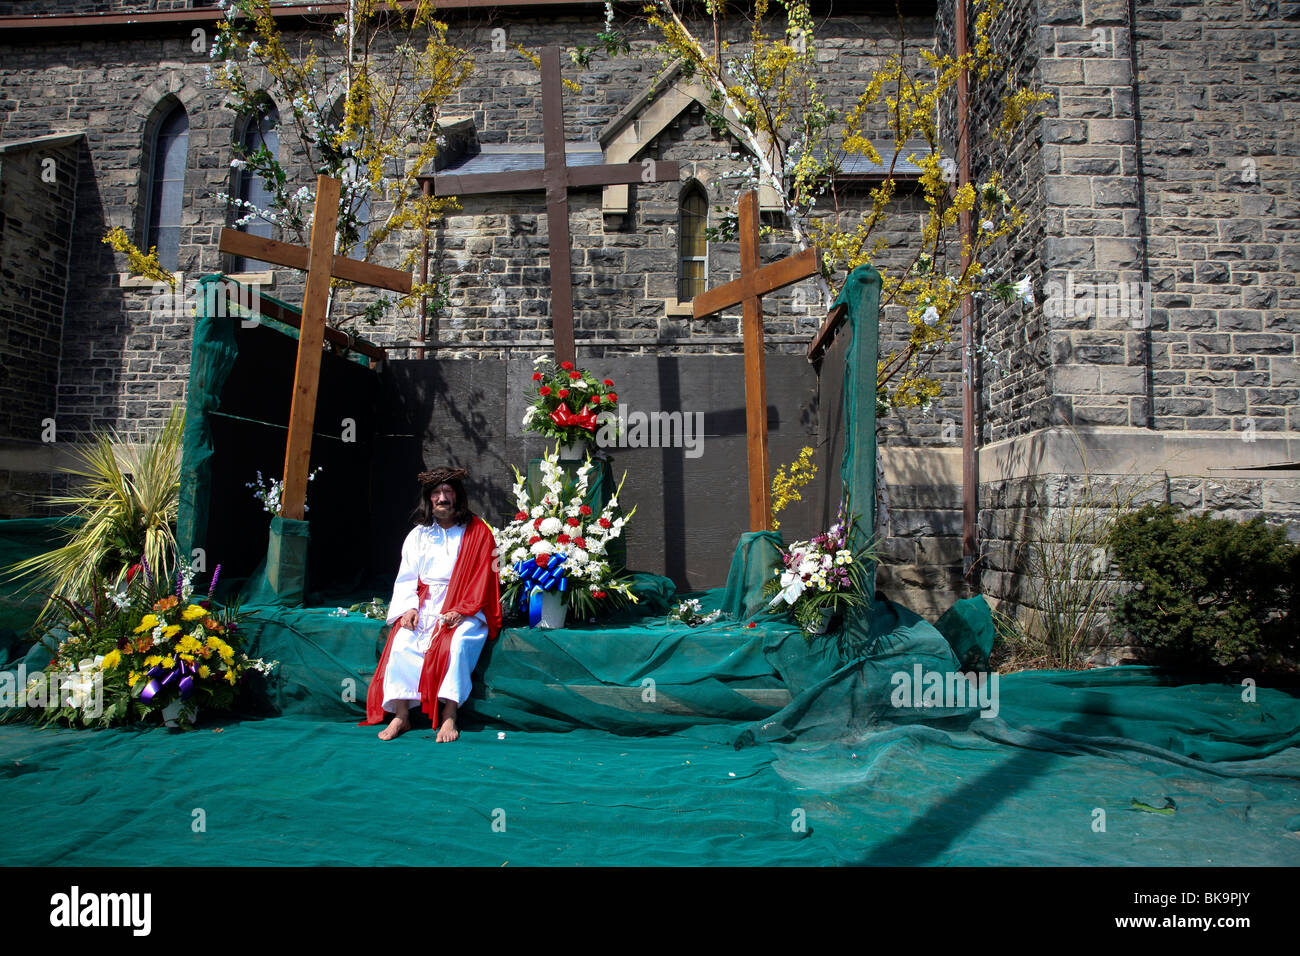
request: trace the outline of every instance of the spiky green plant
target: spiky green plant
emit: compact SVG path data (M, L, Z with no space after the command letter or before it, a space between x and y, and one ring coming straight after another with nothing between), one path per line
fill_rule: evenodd
M51 551L24 560L4 570L16 579L29 578L31 590L44 592L49 597L36 621L41 622L61 598L91 605L101 597L102 582L118 579L133 564L144 558L152 575L169 577L175 570L173 557L176 547L174 528L178 510L180 479L180 453L184 424L183 410L177 407L151 442L138 446L125 445L116 431L100 434L86 447L77 451L78 463L60 470L81 481L73 494L48 498L50 505L82 520L69 531L67 543Z

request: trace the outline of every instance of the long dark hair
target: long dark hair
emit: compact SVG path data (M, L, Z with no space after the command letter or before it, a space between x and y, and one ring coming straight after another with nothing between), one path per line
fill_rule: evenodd
M432 491L442 484L451 485L455 496L453 518L458 525L466 525L474 516L469 508L467 494L462 480L458 478L450 478L428 484L422 485L418 504L409 518L413 523L426 526L432 525L435 521L430 499Z

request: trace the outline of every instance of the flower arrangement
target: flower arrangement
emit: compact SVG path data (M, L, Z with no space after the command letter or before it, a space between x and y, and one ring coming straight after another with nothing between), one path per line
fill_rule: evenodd
M524 429L564 443L593 440L597 424L597 417L601 412L614 410L618 397L611 378L600 379L566 361L556 364L543 356L534 361L533 381L538 393L524 417L522 424Z
M264 478L259 469L257 473L257 481L246 483L246 487L253 489L253 495L261 503L264 510L273 515L279 515L281 508L284 483L282 479L276 479ZM308 482L312 481L324 469L319 467L312 470L308 477ZM304 502L304 514L310 507Z
M623 485L622 479L600 515L584 502L594 464L589 456L578 469L574 479L568 480L558 462L558 447L541 460L542 496L535 502L528 495L526 478L515 469L516 480L513 490L518 510L511 522L495 535L501 556L503 603L508 610L527 598L524 585L548 568L559 587L566 602L583 620L602 609L612 609L628 602L637 603L626 576L615 575L606 552L609 544L621 535L624 526L636 512L635 506L626 516L618 514L618 495Z
M870 548L854 551L848 547L847 538L852 519L846 520L842 506L836 520L828 531L806 542L796 542L782 552L783 567L775 569L773 578L765 584L764 595L773 595L768 607L776 613L789 613L806 635L826 632L829 619L864 603L867 586L868 563L876 558Z
M249 658L242 648L238 608L217 606L211 601L221 568L214 570L206 596L195 597L189 569L180 570L173 592L169 581L156 580L146 563L131 566L116 585L108 585L91 606L81 606L61 596L62 620L46 639L59 642L44 672L33 676L25 687L26 707L10 716L30 715L44 724L63 722L70 726L101 727L146 720L156 713L168 720L172 711L179 711L179 726L189 727L199 708L227 709L233 704L241 678L250 670L267 674L279 663Z
M669 612L667 619L671 623L682 623L692 627L713 623L722 617L722 610L715 610L707 614L703 614L699 599L685 599Z

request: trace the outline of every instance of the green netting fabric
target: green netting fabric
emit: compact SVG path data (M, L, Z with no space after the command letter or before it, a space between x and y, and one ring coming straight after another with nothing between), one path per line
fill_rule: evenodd
M29 577L15 583L3 570L21 561L61 546L67 541L67 532L79 523L79 519L64 517L0 520L0 632L8 631L13 635L21 635L32 625L47 597L37 589L37 583Z
M733 556L719 606L726 616L734 620L746 620L763 611L768 604L763 595L763 586L781 564L780 550L783 541L777 531L743 532Z
M310 526L308 521L289 519L277 515L271 518L267 556L245 584L241 592L241 600L252 605L263 604L302 607L307 595L308 547L310 538Z
M223 388L234 365L238 350L235 341L234 323L228 319L216 320L207 309L200 309L196 316L192 336L191 360L186 396L186 419L182 451L181 489L177 525L177 542L181 553L189 554L198 543L205 540L208 523L212 476L211 461L214 452L210 414L218 409ZM210 275L200 278L200 302L207 302L215 285L223 281L223 276Z
M935 622L935 628L945 637L962 667L966 669L982 669L986 668L995 638L995 630L991 610L984 598L979 596L958 601Z

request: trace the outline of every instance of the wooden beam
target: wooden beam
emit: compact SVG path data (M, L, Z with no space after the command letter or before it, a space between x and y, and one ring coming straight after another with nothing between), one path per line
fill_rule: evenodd
M750 526L752 530L771 530L764 347L763 311L761 300L752 289L743 302L744 358L747 430L747 450ZM748 191L741 197L739 215L741 273L752 278L759 268L759 231L757 191Z
M299 246L226 228L220 233L219 251L304 271L308 269L309 249ZM408 294L413 286L411 274L396 269L335 255L331 254L331 274L337 278Z
M310 461L311 440L319 378L322 341L328 304L340 189L340 181L331 177L319 175L307 267L307 278L299 337L295 378L290 413L288 439L284 469L284 488L281 514L286 518L302 520L305 514L305 501Z
M847 306L842 303L833 308L829 313L808 347L807 358L810 363L817 362L832 342L837 331L847 314Z
M692 300L694 316L698 318L709 315L735 304L741 298L754 295L763 296L817 272L818 266L818 255L815 246L758 269L751 275L744 275L733 281L706 291Z

